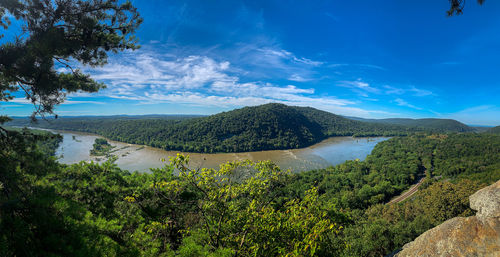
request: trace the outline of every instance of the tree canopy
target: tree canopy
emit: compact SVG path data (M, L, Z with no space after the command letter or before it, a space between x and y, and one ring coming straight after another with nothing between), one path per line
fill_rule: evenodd
M447 12L448 16L459 15L463 13L463 10L465 6L465 0L449 0L450 4L450 8ZM485 0L478 0L476 1L480 4L483 4Z
M54 106L63 102L68 93L82 91L94 93L105 86L95 81L87 74L76 68L78 64L82 65L99 66L106 63L109 51L116 53L128 49L137 49L139 46L133 34L143 20L129 1L120 4L118 0L59 0L55 1L43 0L6 0L0 2L0 26L8 30L12 24L12 18L22 23L19 33L16 38L0 45L0 101L8 101L13 99L12 93L19 90L23 91L27 100L34 104L35 109L31 117L38 115L53 114ZM0 121L8 120L4 115Z

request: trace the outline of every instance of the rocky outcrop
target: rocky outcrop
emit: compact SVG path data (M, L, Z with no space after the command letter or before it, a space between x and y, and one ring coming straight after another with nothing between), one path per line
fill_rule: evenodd
M463 218L459 217L451 219L434 228L427 231L411 242L405 245L402 250L395 256L402 257L417 256L421 257L430 256L451 256L455 257L466 256L471 256L500 257L500 180L496 183L480 190L471 196L469 198L471 208L477 211L476 216Z
M476 217L481 218L496 218L500 217L500 181L498 181L494 184L489 186L478 191L474 194L469 197L470 203L470 207L475 210L477 210Z

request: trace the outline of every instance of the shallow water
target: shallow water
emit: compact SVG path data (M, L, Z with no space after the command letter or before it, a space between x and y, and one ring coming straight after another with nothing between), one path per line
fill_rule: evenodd
M377 143L389 139L385 137L362 138L342 137L332 137L312 146L300 149L282 150L263 151L239 153L221 153L217 154L183 153L190 156L190 167L195 168L201 167L212 168L217 168L221 163L236 160L243 160L247 159L255 161L264 160L271 160L283 169L290 169L294 172L323 168L341 163L347 160L351 160L358 159L363 160L371 151ZM162 158L168 161L168 157L177 155L178 151L167 151L153 147L130 144L108 140L115 148L116 152L112 153L118 157L116 163L120 168L132 171L148 172L150 168L163 167ZM105 158L90 156L89 152L96 138L100 138L100 136L85 133L64 131L50 131L63 135L63 141L58 148L56 153L61 163L70 164L82 161L95 161L102 162Z

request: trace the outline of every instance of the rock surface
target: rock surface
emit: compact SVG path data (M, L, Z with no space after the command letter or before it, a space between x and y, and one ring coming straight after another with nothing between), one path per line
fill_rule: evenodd
M448 220L436 227L427 231L418 237L412 242L405 245L402 251L395 255L399 257L419 256L423 257L428 256L452 256L456 257L465 256L471 256L500 257L500 180L496 183L480 190L469 197L471 209L477 210L476 216L466 217L468 218L459 217Z
M476 214L477 217L487 218L490 217L494 218L495 217L500 217L500 180L494 184L482 189L478 191L474 194L469 197L470 203L471 208L478 211Z

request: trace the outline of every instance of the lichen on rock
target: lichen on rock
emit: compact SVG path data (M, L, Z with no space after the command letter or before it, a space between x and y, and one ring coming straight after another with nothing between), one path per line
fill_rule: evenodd
M477 211L476 217L480 217L489 218L500 217L500 180L494 184L480 190L474 194L469 197L470 205L471 208Z

